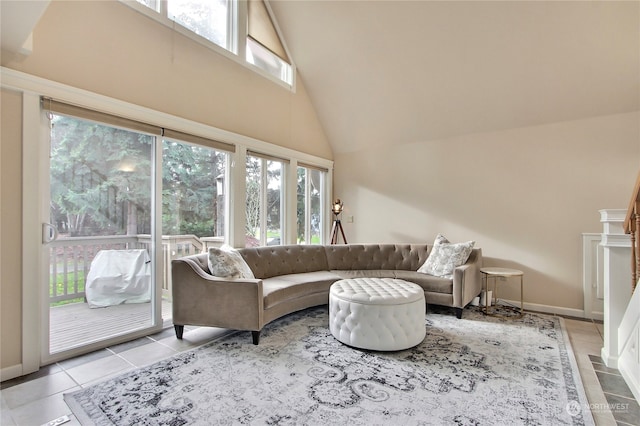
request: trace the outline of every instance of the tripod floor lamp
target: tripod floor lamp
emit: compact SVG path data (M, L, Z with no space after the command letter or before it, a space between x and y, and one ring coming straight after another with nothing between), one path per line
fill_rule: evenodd
M336 200L333 204L331 209L335 216L332 227L331 238L331 244L338 244L338 231L340 231L343 240L346 245L347 243L346 237L340 221L339 216L343 210L343 204L340 199L336 199Z

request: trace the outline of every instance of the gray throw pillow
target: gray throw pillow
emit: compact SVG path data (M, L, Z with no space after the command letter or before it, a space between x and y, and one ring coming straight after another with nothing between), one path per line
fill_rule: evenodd
M250 268L240 254L240 253L234 250L214 248L210 248L208 255L208 265L211 274L217 277L224 278L229 278L233 279L244 278L254 279L255 278Z
M439 233L435 240L434 245L426 261L418 270L418 272L436 276L450 278L455 268L464 264L468 259L476 241L470 241L462 243L451 243Z

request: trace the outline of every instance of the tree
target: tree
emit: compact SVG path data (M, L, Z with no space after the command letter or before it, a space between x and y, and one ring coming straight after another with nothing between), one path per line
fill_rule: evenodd
M151 233L152 148L155 142L155 137L69 117L54 116L51 138L51 205L52 219L61 231L72 236L134 234ZM194 234L198 236L215 236L217 204L216 177L225 173L226 154L213 149L172 141L164 141L162 147L163 164L162 177L163 234Z
M297 242L318 243L320 239L321 207L321 198L322 176L320 171L302 167L298 167L297 176ZM307 235L306 224L308 218L310 224L309 235ZM307 198L309 198L309 203L307 206Z
M260 229L261 205L260 199L261 189L261 169L263 161L259 158L250 156L247 156L246 169L246 235L256 238L260 235L257 235Z
M217 177L225 174L226 158L226 153L216 151L212 149L174 141L164 141L163 146L163 234L193 234L199 236L217 236L216 222L223 219L217 217L219 199L216 186Z
M246 235L251 238L258 239L264 235L265 239L270 233L273 238L279 237L281 232L282 203L282 172L283 166L282 162L248 155L246 165ZM262 229L262 222L264 218L266 225L266 229Z
M72 236L141 233L150 231L149 209L150 205L150 180L151 150L153 137L78 119L54 115L51 137L51 210L58 227Z

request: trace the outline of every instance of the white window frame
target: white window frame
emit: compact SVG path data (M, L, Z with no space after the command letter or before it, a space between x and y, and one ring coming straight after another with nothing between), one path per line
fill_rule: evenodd
M208 146L186 141L179 138L160 136L161 141L159 145L163 147L164 141L175 142L182 144L189 145L212 150L218 153L224 153L225 155L224 175L222 185L223 185L222 189L224 197L224 208L223 212L224 218L224 226L222 238L224 244L228 244L229 240L229 231L230 233L229 225L230 221L229 214L230 195L229 190L230 173L231 159L234 155L234 153ZM160 183L162 183L162 173L160 173ZM221 236L217 235L213 238L218 238ZM160 164L163 164L161 157Z
M291 83L282 80L265 70L247 61L246 56L247 22L247 1L230 0L229 15L227 19L227 31L228 49L217 44L199 35L169 18L166 0L159 0L159 12L135 0L117 0L123 4L211 50L216 53L228 58L279 85L295 93L296 89L296 65L291 60ZM272 17L274 28L280 37L281 33ZM269 13L273 16L269 3L265 0ZM287 48L281 36L282 45Z
M275 161L280 162L281 168L280 182L281 180L280 191L280 245L284 245L288 238L288 228L286 225L288 217L286 205L287 195L287 182L289 178L288 168L288 163L284 159L280 161L277 158L269 159L248 153L245 156L256 158L260 161L260 180L259 184L260 190L259 196L260 210L259 227L260 225L260 246L266 246L268 243L267 233L268 229L267 217L268 213L267 207L268 201L268 165L269 161ZM246 181L246 173L245 175L245 183Z
M305 244L313 244L311 241L312 237L311 226L311 180L309 175L313 168L303 164L298 164L296 169L301 168L305 170L304 204L305 208L304 217L304 232ZM328 208L329 204L326 197L324 196L329 173L327 171L318 169L318 171L322 174L322 178L320 193L320 211L323 212ZM325 216L323 214L320 225L320 244L325 244L325 236L327 228L328 228ZM297 242L298 236L296 231L296 243L301 244ZM297 194L296 195L296 208L297 206ZM297 179L297 169L296 171L296 181Z

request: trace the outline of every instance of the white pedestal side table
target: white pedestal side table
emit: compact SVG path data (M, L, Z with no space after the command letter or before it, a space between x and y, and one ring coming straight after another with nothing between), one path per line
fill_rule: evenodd
M487 315L501 316L495 313L495 305L493 310L489 310L491 302L487 296L489 288L489 278L493 278L493 294L495 297L496 305L498 300L497 283L499 278L520 277L520 308L518 317L522 317L523 313L523 272L519 270L507 268L495 267L484 267L479 270L482 274L483 289L485 292L485 305L481 307L482 312Z

